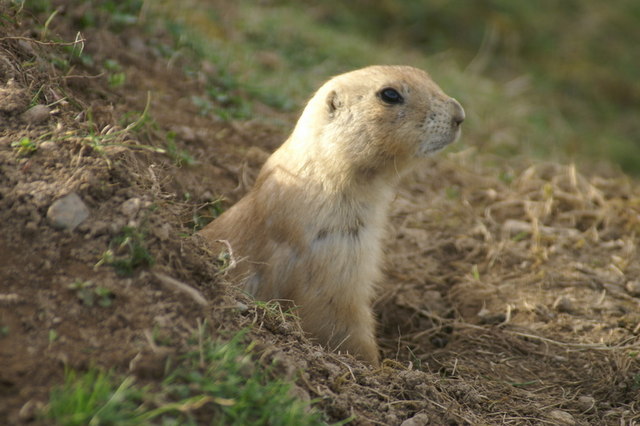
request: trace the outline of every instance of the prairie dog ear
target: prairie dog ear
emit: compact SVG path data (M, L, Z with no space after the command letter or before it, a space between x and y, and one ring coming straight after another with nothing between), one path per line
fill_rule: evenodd
M338 94L335 90L332 90L327 96L326 100L327 108L329 114L329 118L333 118L337 110L342 106L342 102Z

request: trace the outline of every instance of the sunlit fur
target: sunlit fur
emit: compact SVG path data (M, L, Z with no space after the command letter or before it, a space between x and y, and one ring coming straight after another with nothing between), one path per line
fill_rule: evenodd
M230 241L236 257L245 259L235 270L238 280L259 300L290 300L297 306L304 330L320 343L334 350L347 351L374 364L378 364L378 351L375 339L375 322L371 306L375 292L375 284L381 280L382 243L389 205L400 177L424 157L441 149L456 139L464 114L462 107L446 94L422 71L408 66L373 66L334 77L322 86L308 103L291 136L265 163L252 190L234 206L200 232L216 249L215 240ZM378 96L381 90L390 87L396 89L404 99L403 104L387 104Z

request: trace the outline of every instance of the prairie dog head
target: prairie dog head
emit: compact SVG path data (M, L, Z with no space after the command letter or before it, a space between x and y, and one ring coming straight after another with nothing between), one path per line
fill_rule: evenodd
M318 90L305 109L294 131L292 138L307 155L334 163L336 168L366 175L392 169L398 172L406 169L418 159L437 152L456 140L460 132L460 126L465 117L465 112L458 102L444 93L424 71L408 66L372 66L337 76L331 79Z

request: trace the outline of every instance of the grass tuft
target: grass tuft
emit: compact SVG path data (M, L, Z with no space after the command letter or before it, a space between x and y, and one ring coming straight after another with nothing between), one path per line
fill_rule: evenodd
M291 384L272 376L269 367L265 368L254 361L251 352L252 344L246 345L246 330L237 334L229 341L224 343L212 339L206 330L206 326L201 326L191 342L192 350L177 360L177 366L156 389L136 385L132 377L121 378L111 372L105 372L94 368L83 374L67 371L64 385L52 389L46 417L58 424L71 425L117 424L122 425L147 424L172 424L191 425L208 423L231 425L280 425L284 426L325 424L321 413L309 408L309 403L298 400L292 395Z
M140 424L135 413L139 408L144 391L133 386L134 382L130 377L119 382L113 373L99 370L94 368L83 374L79 374L72 370L66 372L64 385L53 389L50 395L50 401L46 417L55 421L55 423L69 426L82 425L129 425Z
M78 298L86 306L93 306L96 304L102 307L110 307L115 296L109 289L99 286L95 286L93 282L89 281L77 280L68 286L70 290L75 291Z
M28 137L22 137L19 141L15 141L11 143L11 147L15 149L16 153L20 156L27 156L33 154L37 149L37 144Z
M125 226L120 234L113 238L108 249L103 255L97 266L103 264L107 264L113 267L118 275L125 276L129 276L133 274L134 270L140 267L145 267L152 266L155 262L153 257L149 252L146 246L145 239L145 233L141 230L135 227Z

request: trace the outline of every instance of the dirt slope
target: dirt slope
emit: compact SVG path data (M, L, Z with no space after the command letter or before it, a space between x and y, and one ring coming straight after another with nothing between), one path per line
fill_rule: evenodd
M508 165L470 150L435 158L405 181L392 208L392 226L389 233L387 274L377 306L382 349L388 361L377 371L344 355L328 353L308 342L291 321L279 321L226 284L216 257L192 234L195 222L223 195L227 207L246 191L266 156L286 137L279 128L252 122L224 122L200 114L190 97L204 90L197 74L185 75L179 59L165 57L159 47L171 43L165 34L131 26L117 31L107 25L83 28L84 50L80 57L42 33L44 18L2 4L3 25L0 31L0 307L0 416L12 423L36 422L52 386L61 383L66 366L81 370L96 365L133 375L150 384L162 378L162 360L180 352L199 322L207 321L220 336L251 325L250 339L256 343L256 359L266 364L277 361L283 375L294 378L300 395L311 397L332 422L355 415L354 424L399 424L411 417L418 424L634 424L640 421L640 259L637 251L640 229L640 184L621 175L593 176L563 164ZM86 219L72 229L58 229L53 203L71 193L77 194L88 211ZM83 10L63 6L47 30L68 42L75 38ZM116 61L127 80L117 85L106 61ZM206 302L177 287L167 276L198 290ZM172 343L159 350L153 340L159 336ZM143 246L154 259L133 256ZM47 105L46 110L24 113L32 105ZM133 275L121 277L122 268L133 267ZM216 73L205 65L198 73ZM135 264L118 262L136 257Z

